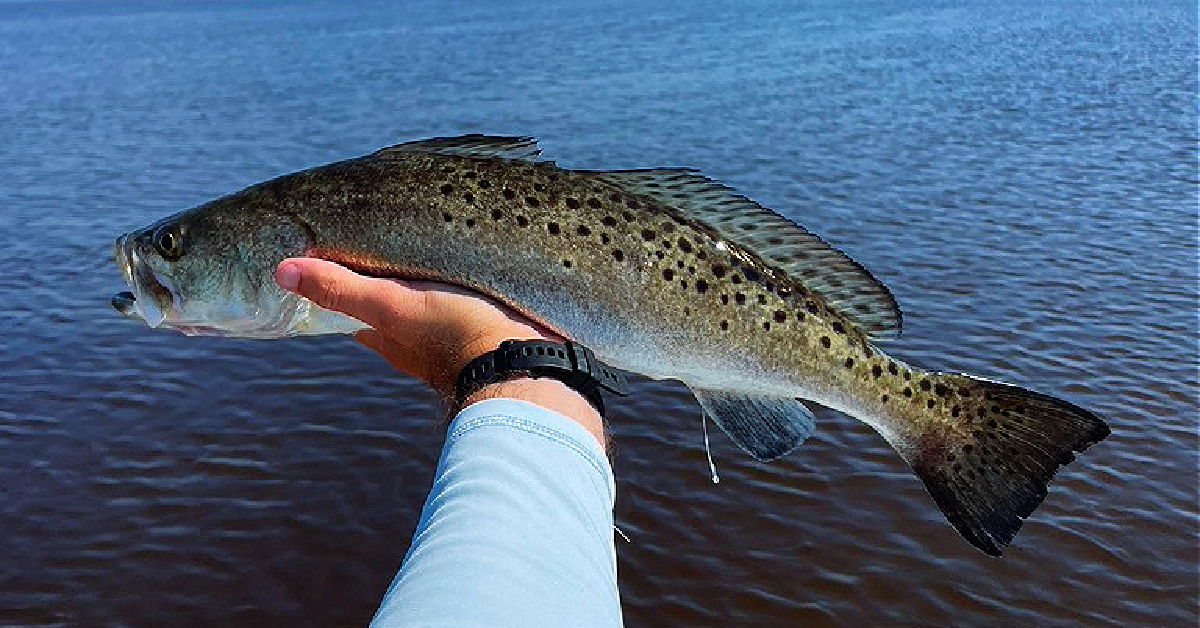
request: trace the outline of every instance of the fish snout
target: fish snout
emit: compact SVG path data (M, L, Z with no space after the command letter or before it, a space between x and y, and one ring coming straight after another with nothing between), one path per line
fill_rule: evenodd
M141 319L136 310L136 297L131 291L122 291L113 295L110 302L114 309L128 317Z

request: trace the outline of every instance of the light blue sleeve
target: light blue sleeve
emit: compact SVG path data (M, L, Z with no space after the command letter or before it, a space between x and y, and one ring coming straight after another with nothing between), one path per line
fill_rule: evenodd
M432 487L405 560L373 619L372 628L426 626L611 627L623 624L616 577L613 519L615 484L606 456L593 436L572 420L538 406L517 400L493 399L470 405L451 422Z

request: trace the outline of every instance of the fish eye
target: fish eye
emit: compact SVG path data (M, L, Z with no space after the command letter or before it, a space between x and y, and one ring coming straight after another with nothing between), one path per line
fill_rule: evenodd
M169 226L159 229L154 235L153 242L155 247L161 256L168 261L172 261L181 257L183 253L182 243L182 235L180 229L176 226Z

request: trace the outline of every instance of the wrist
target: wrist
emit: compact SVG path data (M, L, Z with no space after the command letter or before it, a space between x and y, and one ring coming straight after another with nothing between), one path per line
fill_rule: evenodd
M562 415L580 425L596 438L602 449L606 449L606 438L603 418L593 405L581 394L563 382L552 378L536 378L528 376L518 376L512 379L487 384L467 396L457 410L462 410L474 403L488 399L498 398L513 399L529 402Z

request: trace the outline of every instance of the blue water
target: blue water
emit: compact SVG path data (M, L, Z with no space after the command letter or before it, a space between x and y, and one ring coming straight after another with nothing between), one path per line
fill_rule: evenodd
M110 310L107 297L123 287L110 255L118 233L260 180L411 139L471 132L537 135L549 157L576 168L695 166L843 247L892 289L905 312L905 333L888 351L923 366L976 373L1057 394L1105 415L1115 433L1058 475L1048 498L1001 560L987 559L957 537L909 470L869 428L836 413L821 412L818 436L781 462L756 464L720 435L712 443L722 483L709 483L696 405L681 386L638 380L633 397L613 404L619 525L633 542L617 541L622 594L628 625L757 626L961 625L1194 626L1197 621L1197 19L1195 3L811 3L259 2L244 7L198 2L0 2L0 456L0 625L125 626L365 625L404 553L436 460L440 436L433 396L341 337L265 342L184 338L139 327Z

